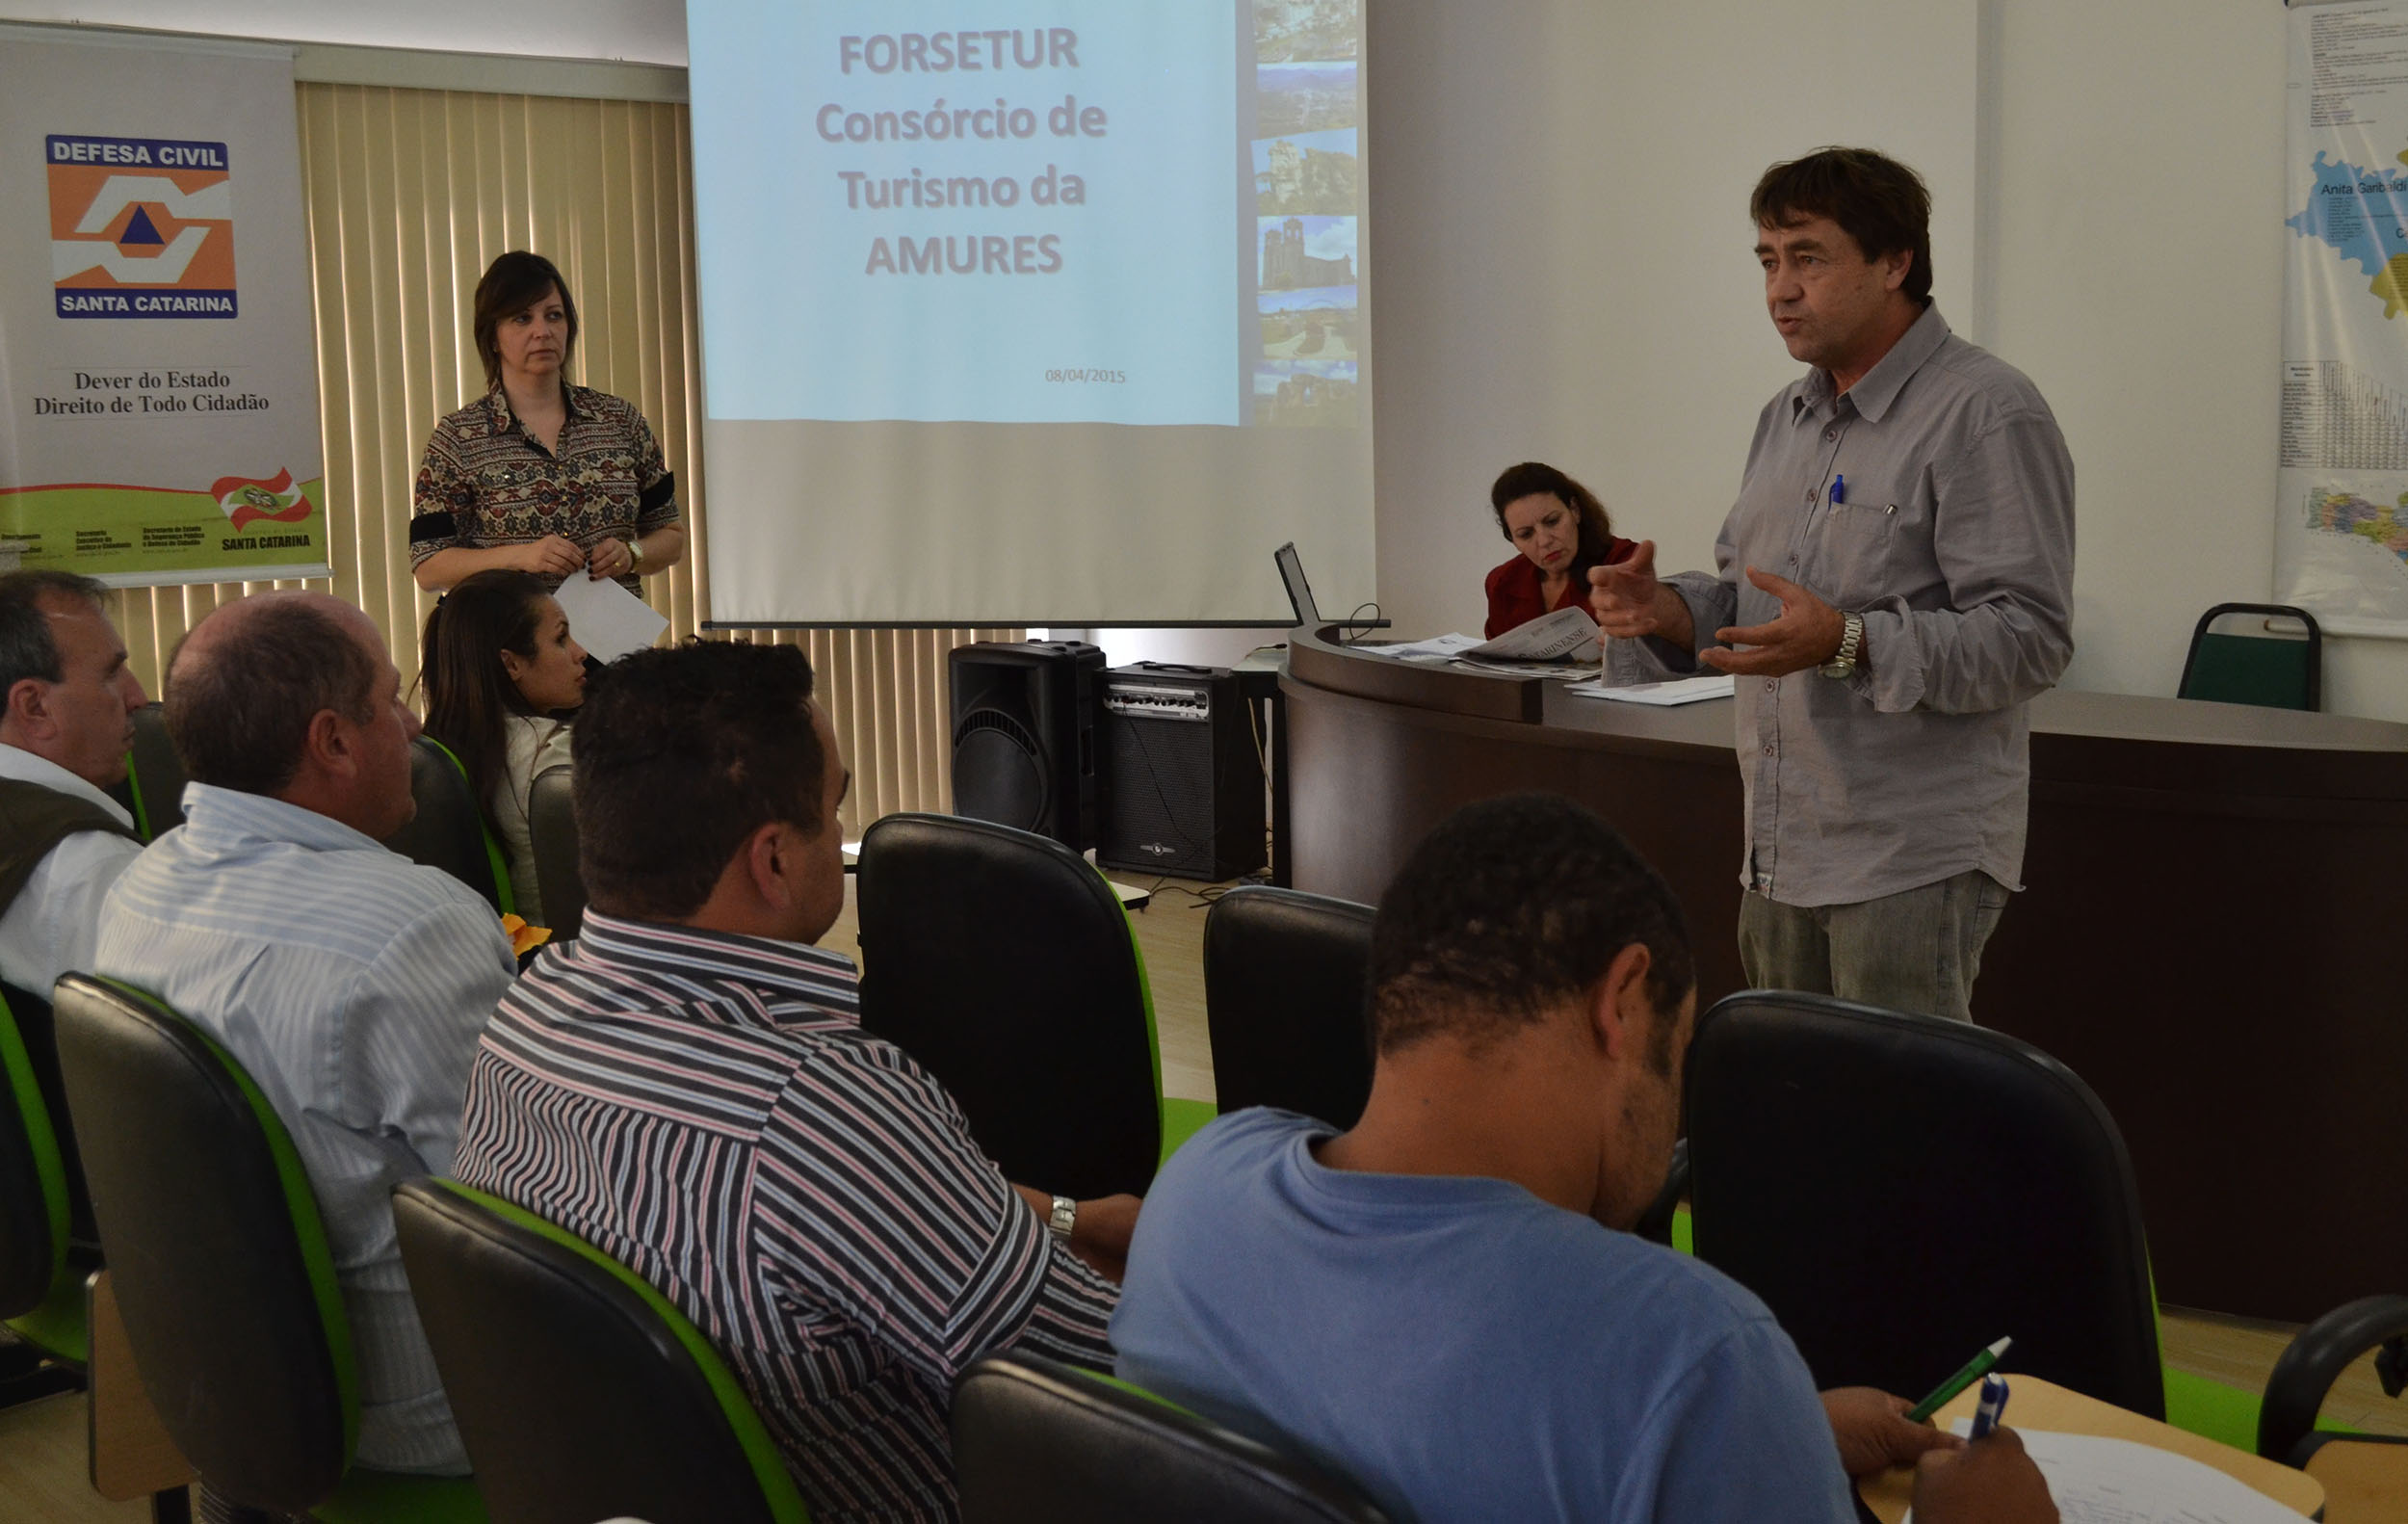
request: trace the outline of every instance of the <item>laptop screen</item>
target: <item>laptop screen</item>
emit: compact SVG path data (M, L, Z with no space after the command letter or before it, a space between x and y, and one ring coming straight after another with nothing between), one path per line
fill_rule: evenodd
M1322 620L1293 541L1283 544L1275 551L1274 558L1299 625L1318 626Z

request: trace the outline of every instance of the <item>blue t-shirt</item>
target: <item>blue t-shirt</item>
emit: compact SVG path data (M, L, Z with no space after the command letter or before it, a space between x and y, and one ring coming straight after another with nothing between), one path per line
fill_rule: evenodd
M1139 1217L1111 1333L1122 1378L1353 1479L1398 1520L1817 1521L1848 1524L1856 1517L1830 1427L1801 1355L1758 1299L1706 1265L1541 1201L1518 1185L1491 1178L1373 1174L1326 1169L1310 1152L1327 1124L1260 1108L1220 1117L1182 1147L1156 1180Z

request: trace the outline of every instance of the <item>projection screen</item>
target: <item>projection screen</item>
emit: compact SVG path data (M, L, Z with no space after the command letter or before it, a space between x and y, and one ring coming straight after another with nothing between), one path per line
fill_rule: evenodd
M1328 610L1373 597L1371 355L1360 0L688 0L713 619L718 625L892 623L1063 625L1284 622L1287 605L1270 552L1295 540Z

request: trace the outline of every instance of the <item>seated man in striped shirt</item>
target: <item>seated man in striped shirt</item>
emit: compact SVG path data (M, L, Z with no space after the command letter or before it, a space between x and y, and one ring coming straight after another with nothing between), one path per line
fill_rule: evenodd
M414 816L409 746L418 729L379 630L360 610L320 592L258 593L214 611L194 627L172 656L166 681L166 726L190 777L182 826L162 835L119 876L101 909L93 971L150 991L220 1040L254 1078L289 1130L320 1206L357 1352L361 1401L356 1459L376 1469L461 1474L468 1466L400 1260L389 1197L402 1179L451 1172L461 1099L478 1038L516 969L510 942L486 900L439 870L416 864L380 845ZM204 1488L203 1518L231 1516Z
M836 921L844 895L838 810L850 778L796 646L698 643L626 656L591 683L574 734L575 801L589 905L580 940L546 950L502 1004L473 1066L461 1134L458 1175L574 1231L648 1278L716 1343L759 1408L817 1521L950 1519L958 1513L946 1428L952 1379L973 1360L1008 1346L1107 1370L1117 1275L1139 1205L1130 1196L1079 1203L1063 1238L1049 1232L1050 1197L1008 1183L974 1142L955 1099L903 1052L860 1031L852 963L810 945Z

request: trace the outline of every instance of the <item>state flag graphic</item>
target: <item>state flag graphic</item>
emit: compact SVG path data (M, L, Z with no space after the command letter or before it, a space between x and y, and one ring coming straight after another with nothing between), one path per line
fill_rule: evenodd
M210 489L237 532L261 519L293 524L308 517L312 505L291 477L289 469L283 469L272 479L250 479L231 476L219 479Z
M237 314L230 167L224 143L57 135L45 139L56 314L63 318L235 318Z

